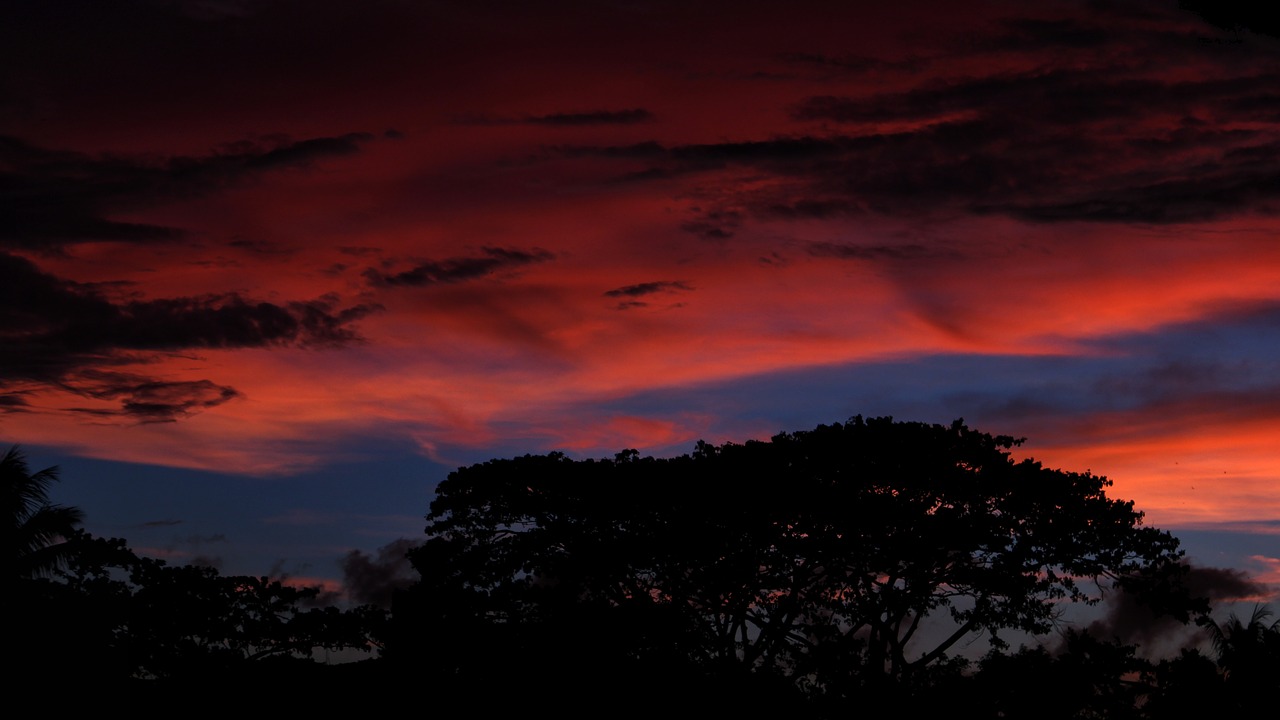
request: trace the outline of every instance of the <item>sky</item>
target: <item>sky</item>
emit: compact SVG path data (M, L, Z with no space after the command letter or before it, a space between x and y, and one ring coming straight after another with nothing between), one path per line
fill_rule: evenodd
M88 529L162 558L311 582L355 596L363 579L392 573L405 541L420 538L434 486L460 465L558 449L576 457L608 457L625 448L665 457L690 451L697 440L742 442L862 416L951 423L1027 439L1014 456L1105 476L1157 526L1179 536L1194 566L1221 570L1242 589L1221 599L1280 602L1280 31L1221 3L1208 17L1172 2L411 2L407 0L50 0L10 3L0 30L0 443L22 445L33 467L60 466L55 499L85 509Z

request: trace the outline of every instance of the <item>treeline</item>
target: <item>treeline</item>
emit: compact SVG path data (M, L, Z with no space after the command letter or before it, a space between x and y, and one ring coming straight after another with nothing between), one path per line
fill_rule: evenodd
M6 686L30 696L54 698L61 709L89 711L118 706L159 713L190 705L228 709L250 700L310 706L323 695L298 695L298 688L328 689L334 667L322 662L333 653L375 655L387 621L386 610L367 605L346 609L322 605L319 588L298 588L264 577L222 575L212 567L173 564L136 554L123 539L98 538L78 529L83 514L76 508L50 505L47 488L59 478L56 467L31 473L23 453L12 447L0 461L0 479L3 483L7 538L10 661L5 672Z
M978 433L958 421L949 426L855 419L747 444L699 445L692 454L670 459L643 458L632 449L606 460L574 461L559 453L493 461L457 470L441 485L428 513L425 542L408 554L421 579L396 594L390 613L371 607L314 607L316 591L138 557L119 540L96 539L64 527L57 542L19 541L43 513L75 521L38 493L15 505L15 574L22 627L17 651L32 659L25 681L64 687L40 670L59 667L67 683L88 683L140 710L198 702L229 708L251 699L324 710L388 702L424 702L487 716L539 710L571 716L648 716L677 709L705 712L791 712L817 718L876 712L964 710L972 718L1166 718L1213 711L1239 713L1273 707L1280 684L1280 627L1261 606L1249 617L1215 624L1206 598L1194 593L1176 537L1143 525L1132 503L1106 497L1107 479L1011 459L1015 438ZM1198 628L1212 648L1188 647L1160 660L1147 659L1136 644L1085 629L1058 630L1064 602L1099 604L1103 593L1121 593L1174 628ZM52 476L30 473L20 453L4 460L5 487L46 485ZM337 665L322 663L324 651L368 651L368 660ZM1051 640L1014 650L1010 638L1032 636Z
M79 531L64 541L65 561L49 578L21 578L24 617L42 616L47 622L27 625L37 637L27 646L53 666L74 667L81 676L99 675L104 679L177 678L229 672L254 664L309 662L321 651L374 650L385 613L368 605L346 610L315 605L320 588L298 588L265 577L221 575L215 568L192 565L171 565L161 560L138 556L121 539L99 539Z

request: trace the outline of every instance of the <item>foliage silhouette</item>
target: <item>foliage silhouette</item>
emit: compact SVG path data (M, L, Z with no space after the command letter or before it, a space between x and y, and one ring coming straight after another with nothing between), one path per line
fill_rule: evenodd
M169 678L229 671L252 662L275 658L309 660L312 649L370 649L378 627L385 622L384 612L366 606L345 611L332 607L307 607L319 588L296 588L262 577L222 575L208 567L166 565L164 561L138 556L120 539L96 538L76 528L84 518L80 509L50 504L47 487L59 478L56 466L32 473L23 452L14 445L0 458L0 475L6 519L8 576L13 580L10 607L21 619L11 636L33 662L14 676L28 679L27 670L45 665L57 665L68 677L93 678L106 682L135 678Z
M1068 630L1063 634L1061 646L1053 653L1044 647L1022 648L1012 655L992 652L982 659L976 679L974 714L980 717L1033 717L1051 720L1081 718L1120 718L1138 717L1139 699L1144 697L1150 688L1142 680L1142 675L1150 670L1150 664L1136 655L1136 647L1102 641L1087 633Z
M22 451L13 445L0 460L0 484L2 488L6 529L6 550L9 565L7 577L14 578L48 577L67 562L67 547L61 540L73 534L83 520L83 512L77 508L50 504L48 493L49 484L58 481L58 467L51 467L32 473Z
M771 441L715 446L700 441L692 455L654 460L627 449L611 460L574 461L559 453L491 461L458 470L440 485L428 516L427 542L410 556L423 581L394 606L402 661L420 661L456 677L510 676L553 667L580 678L662 669L703 677L774 677L810 697L853 699L874 688L908 687L942 667L958 641L983 633L994 648L1004 647L1000 631L1045 632L1053 626L1062 600L1096 603L1109 586L1125 586L1139 592L1177 590L1181 553L1172 535L1144 526L1132 503L1106 497L1107 479L1011 459L1015 438L980 433L957 421L949 426L856 417L846 423L775 436ZM922 630L941 618L951 623L945 632ZM1186 612L1191 605L1169 601L1166 609ZM436 651L413 657L415 645Z
M60 576L66 589L96 605L105 634L112 636L117 652L127 658L127 675L139 678L178 678L231 672L255 662L277 659L310 661L313 649L371 649L371 630L382 612L363 607L344 612L334 607L307 607L307 603L318 595L319 588L297 588L263 577L221 575L215 568L190 565L169 565L163 561L136 555L119 539L101 539L80 532L68 542L74 558Z
M1225 701L1227 697L1223 681L1213 661L1196 649L1183 648L1178 657L1161 660L1148 674L1148 681L1151 689L1142 708L1143 716L1155 720L1179 720L1190 717L1210 717L1220 715L1229 703Z
M65 707L89 712L111 702L147 716L190 705L197 697L203 710L240 710L249 699L261 707L287 709L279 690L288 686L287 710L333 711L344 703L328 696L335 682L355 690L379 685L372 673L338 669L323 662L321 650L372 650L385 622L385 611L366 606L345 610L307 605L319 592L317 588L295 588L263 577L222 575L208 567L168 565L162 561L135 555L121 539L102 539L78 531L66 540L66 563L53 577L22 580L8 607L16 619L8 637L24 661L7 671L14 687L66 698Z
M1198 622L1208 630L1225 686L1226 703L1241 711L1271 709L1280 695L1280 619L1267 624L1271 611L1263 605L1256 605L1247 621L1243 621L1233 612L1226 622L1220 624L1205 616Z

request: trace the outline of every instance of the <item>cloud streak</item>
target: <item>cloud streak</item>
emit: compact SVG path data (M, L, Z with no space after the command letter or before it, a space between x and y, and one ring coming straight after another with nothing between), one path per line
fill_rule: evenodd
M423 262L401 272L385 272L369 268L363 274L370 284L379 287L423 287L466 282L531 265L555 260L555 255L545 250L535 248L530 250L495 247L484 247L481 255Z
M1096 637L1104 639L1118 639L1123 642L1140 644L1151 654L1158 654L1159 650L1171 651L1194 644L1197 639L1203 637L1203 632L1172 617L1155 615L1148 604L1143 603L1140 598L1131 593L1121 591L1108 594L1104 604L1106 615L1088 624L1087 631ZM1189 566L1183 580L1192 597L1207 599L1213 605L1238 601L1255 600L1268 594L1266 585L1252 579L1242 571L1226 568Z
M528 116L522 121L531 124L558 127L576 127L596 125L632 125L653 122L656 117L649 111L641 107L623 110L600 110L581 112L571 112L553 113L545 115Z
M175 240L184 236L182 228L113 219L117 215L206 194L242 184L267 172L310 167L320 160L354 154L374 136L366 133L350 133L345 135L297 140L279 139L264 143L247 141L229 144L211 155L154 157L92 154L38 147L13 136L0 136L0 249L60 252L68 245L91 241L146 243Z
M682 281L654 281L620 287L604 292L605 297L626 298L631 298L676 291L689 291L693 290L689 283Z
M40 270L31 260L0 252L0 382L0 389L27 391L50 386L95 399L120 401L118 411L77 409L87 414L119 414L147 422L168 421L225 403L239 395L236 390L204 379L172 381L107 368L147 362L158 354L195 350L289 347L336 348L361 342L352 324L378 308L367 304L338 309L334 298L283 303L255 302L233 293L197 297L112 301L92 286L65 280Z

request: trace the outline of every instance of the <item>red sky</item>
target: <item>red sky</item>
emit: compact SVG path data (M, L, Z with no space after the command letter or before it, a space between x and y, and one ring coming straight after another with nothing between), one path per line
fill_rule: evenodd
M307 553L261 539L286 518L347 525L399 518L371 547L408 531L426 507L349 508L369 488L359 479L313 494L309 478L391 453L404 473L378 482L427 490L451 468L495 456L563 449L582 456L687 452L696 440L740 441L864 414L946 423L959 416L983 431L1029 437L1023 451L1052 466L1105 474L1158 525L1198 539L1199 560L1276 578L1280 524L1280 220L1280 39L1254 23L1227 30L1171 3L629 3L434 3L261 0L48 1L11 7L0 34L0 436L40 457L115 461L96 483L132 500L134 527L106 503L96 521L120 534L183 523L281 559ZM175 497L228 492L228 511L189 518L180 503L164 510L119 477L171 468ZM298 491L269 511L257 493L284 483ZM309 553L345 553L357 540Z

